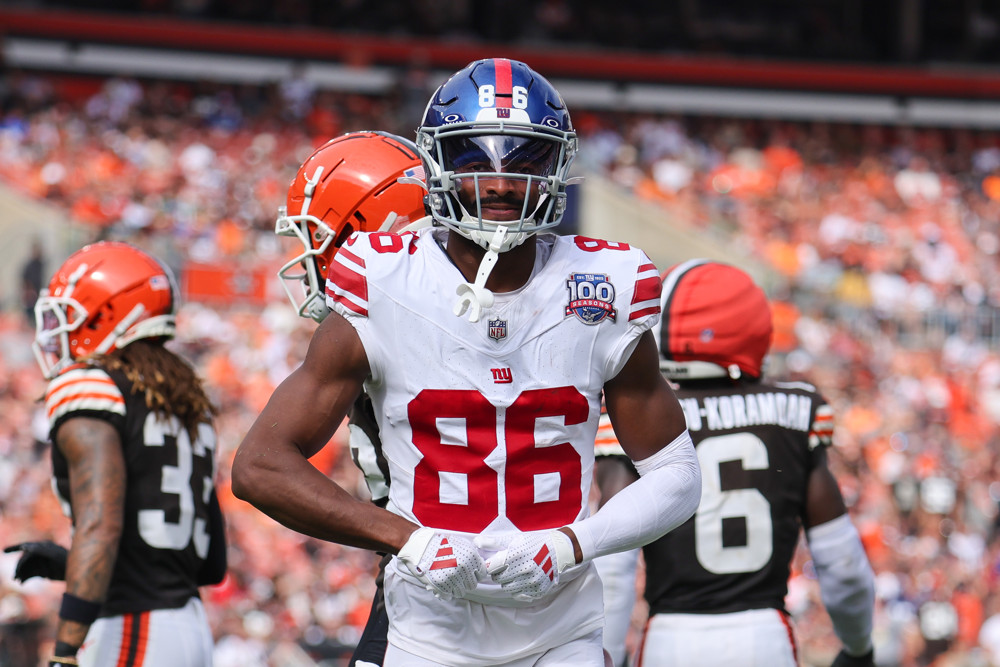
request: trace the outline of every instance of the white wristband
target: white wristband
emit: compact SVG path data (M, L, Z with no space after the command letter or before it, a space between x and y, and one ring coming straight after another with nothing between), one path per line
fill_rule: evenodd
M575 548L569 536L558 530L554 531L552 542L555 553L555 560L559 574L576 564L575 557Z

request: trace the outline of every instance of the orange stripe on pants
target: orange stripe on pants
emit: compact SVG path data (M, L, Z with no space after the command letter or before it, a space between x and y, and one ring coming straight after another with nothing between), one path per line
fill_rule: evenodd
M117 667L139 667L143 664L145 652L147 646L150 611L136 613L124 614L123 619L122 640L117 663Z

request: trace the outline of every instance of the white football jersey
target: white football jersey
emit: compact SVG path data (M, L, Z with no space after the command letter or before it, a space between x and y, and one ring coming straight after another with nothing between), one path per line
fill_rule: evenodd
M639 339L659 318L660 276L643 251L623 244L572 236L540 235L528 241L539 246L534 272L525 286L511 293L495 293L495 303L474 323L453 314L457 287L466 281L442 248L448 231L429 227L416 233L355 233L337 253L327 278L328 305L354 325L365 348L371 370L365 389L371 397L390 472L389 510L427 527L472 538L482 532L506 538L519 532L556 528L587 517L603 385L619 372ZM519 607L495 585L483 583L470 599Z

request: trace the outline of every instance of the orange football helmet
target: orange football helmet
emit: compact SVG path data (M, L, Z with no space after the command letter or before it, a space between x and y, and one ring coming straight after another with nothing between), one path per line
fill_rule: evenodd
M129 244L121 242L99 242L84 247L72 254L59 268L35 304L36 332L32 347L46 380L55 377L62 369L85 357L106 353L142 338L171 338L175 335L176 287L170 270L146 253Z
M414 144L406 139L384 132L364 131L345 134L328 142L318 149L303 163L289 188L286 206L280 209L275 228L276 235L297 237L305 250L280 268L278 274L289 299L299 315L321 321L330 312L325 302L325 281L328 268L336 252L351 234L357 231L395 231L429 224L424 207L423 169Z
M771 307L765 293L747 273L733 266L704 259L694 259L678 265L664 273L662 295L662 318L655 333L660 351L660 367L665 376L677 380L722 377L738 378L744 375L759 378L771 343L773 328Z

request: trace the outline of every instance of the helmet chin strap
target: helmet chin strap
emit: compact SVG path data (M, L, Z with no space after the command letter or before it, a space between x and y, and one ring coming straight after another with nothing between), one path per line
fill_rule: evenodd
M507 227L500 226L496 230L490 242L489 247L480 264L474 284L466 282L457 287L456 293L459 297L453 308L454 315L461 317L469 309L469 321L473 323L478 322L484 309L490 308L494 302L494 294L485 288L485 283L494 268L508 232Z
M660 371L671 380L687 380L728 377L734 380L739 379L742 375L742 371L738 365L734 363L724 366L711 362L697 360L693 361L677 362L660 358Z

